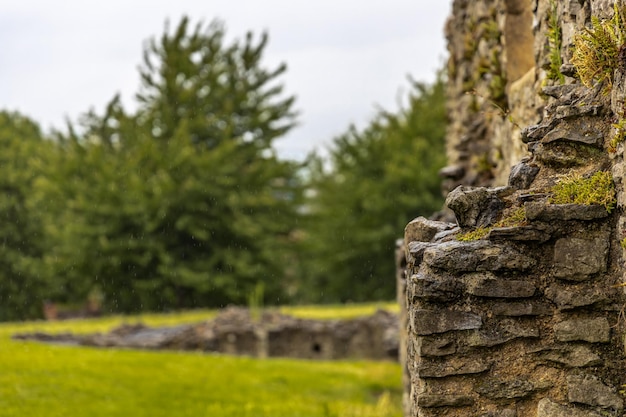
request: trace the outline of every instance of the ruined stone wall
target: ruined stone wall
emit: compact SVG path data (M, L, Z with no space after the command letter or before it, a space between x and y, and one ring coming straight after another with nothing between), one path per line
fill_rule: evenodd
M405 306L406 376L405 414L422 417L595 417L624 415L624 397L620 393L626 383L626 356L624 350L624 250L621 244L626 234L623 144L614 142L625 113L626 75L621 64L611 81L587 88L578 81L571 61L574 36L589 25L592 15L607 19L613 12L613 2L605 0L491 0L481 1L455 0L446 31L450 50L448 165L443 171L449 193L445 204L456 215L454 224L417 218L405 229L406 274L397 280L406 291L399 295ZM612 173L609 190L616 199L599 204L555 204L555 185L568 178L597 179L599 173ZM560 33L559 45L549 40L555 24ZM553 74L555 56L559 56L558 77Z

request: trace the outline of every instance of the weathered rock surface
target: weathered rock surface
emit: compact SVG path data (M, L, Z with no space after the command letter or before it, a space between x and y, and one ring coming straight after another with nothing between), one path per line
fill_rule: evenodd
M610 339L610 326L607 319L602 317L597 318L565 320L554 325L555 338L560 342L583 341L594 343L608 343Z
M405 407L407 417L623 417L623 398L617 393L626 383L621 307L626 304L626 294L619 285L625 278L626 241L626 166L623 141L626 97L626 67L619 64L612 79L589 87L580 83L572 58L575 36L591 27L592 14L602 19L614 16L613 1L587 0L488 0L480 1L454 0L446 31L449 49L447 168L442 171L448 208L453 211L459 227L437 232L431 239L408 247L406 291L408 314L406 340L407 349ZM596 205L553 204L554 185L566 177L588 178L601 170L613 174L617 208L609 213L603 200ZM583 189L571 189L572 197Z
M500 196L509 191L504 188L493 190L482 187L475 188L463 186L459 186L448 194L446 201L446 206L454 212L459 226L464 227L476 227L487 226L495 222L506 205Z

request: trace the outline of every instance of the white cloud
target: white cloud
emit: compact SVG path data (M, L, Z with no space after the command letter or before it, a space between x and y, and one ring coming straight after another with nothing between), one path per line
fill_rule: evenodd
M423 0L320 0L313 2L278 0L184 0L173 2L166 0L111 0L104 2L69 0L60 3L41 0L24 0L13 2L3 0L0 21L0 43L4 46L0 70L0 107L23 112L48 127L61 127L65 116L75 119L92 106L101 109L117 92L121 92L125 105L131 105L139 80L136 68L141 60L142 43L148 38L161 35L167 17L175 23L185 13L195 21L202 19L207 22L216 17L225 20L230 37L241 37L248 29L257 32L267 29L271 37L266 53L266 62L272 66L285 60L289 68L283 80L288 92L298 95L297 105L302 111L301 127L277 144L282 154L300 155L345 130L349 123L363 124L374 112L376 103L386 108L395 108L399 89L406 85L406 75L410 73L415 79L432 80L444 54L443 25L450 7L449 3Z

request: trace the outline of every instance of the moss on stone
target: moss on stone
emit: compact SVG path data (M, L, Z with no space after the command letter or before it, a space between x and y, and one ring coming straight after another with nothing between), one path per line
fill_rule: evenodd
M461 234L457 235L457 240L460 241L466 242L480 240L485 238L491 229L487 227L479 227Z
M601 205L605 207L607 212L611 212L616 203L615 189L611 173L607 171L600 171L588 178L584 178L579 175L572 174L562 177L551 189L552 195L550 202L554 204L568 204Z
M624 7L618 7L615 1L613 18L602 20L593 15L591 19L591 26L585 29L574 37L574 50L571 62L575 67L579 78L584 85L591 87L594 81L601 82L606 82L609 90L612 84L614 71L619 67L619 52L623 45L626 38L626 28L623 24L625 12Z

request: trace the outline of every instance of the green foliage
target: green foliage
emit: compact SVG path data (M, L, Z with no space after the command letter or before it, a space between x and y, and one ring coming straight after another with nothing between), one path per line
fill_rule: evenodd
M34 331L77 331L83 333L105 331L120 324L122 318L55 323L0 324L0 404L3 416L122 416L209 416L290 417L294 416L325 417L331 415L353 417L401 417L401 370L398 364L389 362L343 361L309 361L280 359L264 360L187 352L156 352L68 347L10 340L9 336L15 332ZM193 314L174 315L179 321L172 320L172 315L162 316L165 323L178 324L201 318ZM159 317L154 315L152 320L158 323ZM123 320L137 320L131 317Z
M289 262L290 236L296 225L300 191L296 164L278 160L270 146L294 125L293 97L284 97L277 79L286 69L283 65L269 72L259 64L268 38L264 34L258 43L249 33L243 43L223 44L224 30L219 22L190 30L184 18L175 30L148 44L141 73L142 85L136 114L127 114L115 97L101 116L92 111L83 118L84 133L71 132L61 139L64 145L50 171L36 183L34 204L50 203L45 215L48 247L42 262L50 275L64 277L63 302L84 299L94 285L102 289L105 306L112 311L131 311L220 306L230 303L244 304L258 283L263 281L265 300L275 303L284 298Z
M571 62L576 68L578 76L583 84L590 87L595 80L600 83L606 81L609 89L612 84L614 71L619 67L619 52L626 39L626 28L623 23L625 12L623 6L618 6L616 1L614 7L614 14L612 18L607 20L601 20L593 15L591 19L591 26L575 36L574 41L574 50Z
M444 104L444 81L440 77L436 84L429 86L413 81L413 90L409 97L409 105L398 114L381 111L368 126L361 130L353 126L344 134L335 139L329 151L329 160L313 157L309 179L311 192L306 204L308 216L304 224L302 273L305 278L302 296L314 301L321 300L325 302L391 299L395 297L394 262L395 241L400 237L407 222L420 215L428 216L441 207L442 202L438 170L445 164L444 141L446 118Z
M562 42L562 34L559 20L558 9L558 3L554 0L550 0L550 7L548 17L548 36L550 65L547 74L548 79L551 79L557 81L561 84L565 84L565 76L561 73L560 68L562 64L561 50Z
M562 178L553 186L551 190L552 194L550 202L554 204L566 204L601 205L605 207L608 212L611 212L616 203L615 189L611 173L607 171L600 171L588 178L584 178L578 175L569 175Z
M41 225L37 215L37 211L27 205L33 182L42 170L51 147L50 143L45 142L37 124L22 115L2 111L0 115L0 145L2 149L0 158L0 321L40 317L43 299L53 288L52 283L44 280L37 272L35 266L43 250L41 239ZM39 210L46 208L44 204Z

